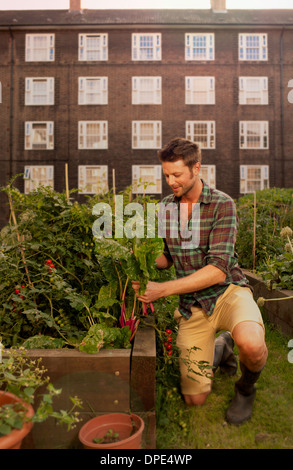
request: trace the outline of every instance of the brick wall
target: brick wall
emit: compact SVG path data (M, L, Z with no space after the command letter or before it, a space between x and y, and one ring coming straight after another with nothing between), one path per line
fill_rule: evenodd
M175 136L185 136L185 120L212 120L216 122L216 148L203 150L203 163L216 165L217 187L235 197L239 196L239 164L261 164L270 166L270 185L293 187L292 131L293 119L293 105L288 102L288 81L293 78L293 55L292 46L293 32L288 30L283 35L283 131L281 124L281 90L280 45L281 29L261 29L268 34L269 59L264 62L238 62L238 31L224 27L214 30L208 29L204 32L215 32L215 61L187 62L184 55L185 33L192 29L156 28L147 32L162 32L162 60L133 62L131 56L131 32L143 32L139 28L102 30L108 34L109 61L99 62L78 62L78 33L91 33L91 29L74 28L52 30L55 34L55 62L25 62L25 34L32 31L22 29L13 31L13 68L11 62L11 39L8 31L0 31L0 66L2 89L2 101L0 105L1 173L1 185L5 184L10 176L22 172L26 164L54 165L54 188L61 192L64 188L64 170L66 161L69 166L69 188L78 188L78 165L89 164L108 165L109 186L112 187L112 168L116 170L116 186L118 191L131 184L131 164L159 164L156 149L134 150L131 144L131 126L133 120L162 120L162 145ZM269 81L269 106L239 106L238 101L238 76L267 76ZM162 76L162 105L131 105L131 76ZM239 150L239 124L240 120L269 120L269 150ZM78 124L79 120L108 120L108 149L98 150L78 150ZM92 106L78 106L78 80L79 76L108 76L108 105ZM185 105L185 76L215 76L216 105ZM24 106L25 77L55 77L55 106ZM54 150L24 150L24 121L54 121ZM0 194L1 213L0 224L6 223L8 214L2 194ZM11 85L10 80L13 71L13 124L10 128ZM163 180L163 196L169 192L166 184ZM23 191L23 180L19 178L17 185ZM282 135L284 139L284 147L280 146Z

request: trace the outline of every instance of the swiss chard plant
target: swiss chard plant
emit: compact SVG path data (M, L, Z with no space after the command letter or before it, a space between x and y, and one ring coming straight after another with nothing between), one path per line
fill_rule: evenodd
M135 279L140 281L143 290L149 279L158 279L170 276L170 272L162 273L155 268L155 259L162 251L162 241L159 237L147 238L97 238L93 236L92 228L96 218L93 212L94 205L99 202L105 202L113 206L114 197L111 191L106 194L87 198L81 205L72 197L76 191L71 191L68 199L65 193L59 193L49 188L41 187L27 195L14 188L14 180L4 188L10 208L10 221L0 232L0 328L4 347L21 346L28 348L40 348L73 347L89 352L98 352L100 348L119 347L130 347L141 317L153 306L143 305L137 301L130 280ZM125 202L129 201L132 188L127 188L123 193ZM144 204L151 198L138 196L137 202Z

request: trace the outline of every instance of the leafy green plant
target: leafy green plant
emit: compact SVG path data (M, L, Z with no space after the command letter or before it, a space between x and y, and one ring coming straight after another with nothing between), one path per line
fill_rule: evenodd
M137 304L129 279L136 277L144 286L148 279L158 274L153 263L162 246L162 241L158 239L109 239L97 240L93 237L92 228L96 219L92 208L99 202L105 202L113 208L113 193L88 198L83 205L73 201L73 189L68 197L44 186L28 194L22 194L13 186L14 180L3 189L7 194L11 212L11 221L0 233L0 299L2 307L0 314L0 327L5 347L16 346L53 348L58 347L78 347L89 352L98 352L100 347L129 347L138 325L140 315L146 313L146 306ZM131 189L127 188L123 193L125 205L130 199ZM138 196L136 201L145 205L152 198ZM92 347L95 340L98 348Z
M256 236L255 241L255 260L253 251L254 215L254 195L250 194L243 196L236 201L239 224L236 245L236 249L239 259L239 263L242 268L252 269L255 261L255 267L259 269L262 264L270 257L274 257L283 254L283 243L280 237L281 229L287 226L293 226L293 189L275 188L260 191L256 191L256 223L255 232Z
M293 256L292 235L293 233L291 227L284 227L280 233L280 238L283 239L283 245L285 242L284 251L281 255L269 257L262 265L258 272L264 280L268 289L293 289Z
M26 355L26 351L22 349L17 350L11 349L6 353L7 356L0 363L0 389L13 394L22 399L24 403L33 405L36 394L41 386L46 386L46 392L40 395L40 401L33 417L26 417L27 410L21 403L7 404L0 407L0 436L8 434L14 429L21 429L25 422L41 423L51 417L55 418L58 423L67 425L68 430L74 427L79 421L78 413L75 408L81 408L82 403L80 399L76 397L70 397L72 404L72 408L68 411L63 410L55 411L53 407L53 401L54 397L60 395L63 390L54 388L49 377L45 376L46 371L41 364L41 359L33 360Z
M102 444L107 444L117 442L119 439L119 433L115 432L113 429L109 429L102 438L93 438L93 442L95 443Z

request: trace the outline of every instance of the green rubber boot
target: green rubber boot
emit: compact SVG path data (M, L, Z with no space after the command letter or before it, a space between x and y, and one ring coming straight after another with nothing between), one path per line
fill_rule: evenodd
M215 343L215 348L213 366L213 372L215 372L219 366L220 367L220 371L227 374L231 376L235 375L237 371L237 360L235 355L233 351L234 343L229 331L222 333L216 338Z
M236 425L240 425L250 419L252 415L253 405L255 398L256 392L256 388L255 384L259 377L262 371L257 372L253 372L248 369L241 361L240 363L240 367L242 374L239 380L235 384L235 394L231 402L226 414L226 419L228 423Z

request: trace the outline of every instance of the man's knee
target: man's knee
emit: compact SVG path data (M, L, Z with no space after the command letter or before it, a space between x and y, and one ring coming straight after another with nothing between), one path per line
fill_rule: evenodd
M209 392L193 395L183 395L184 397L185 403L189 406L200 406L204 404L207 398L210 393L210 390Z
M239 348L240 357L244 362L248 361L251 365L251 367L255 367L262 366L265 364L267 358L268 352L265 342L263 329L260 325L251 323L244 323L235 328L235 333L236 333L234 338L238 348ZM233 335L234 337L234 330Z

